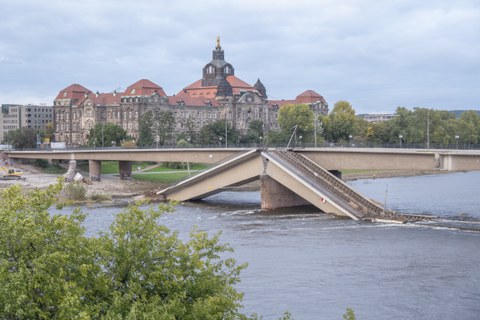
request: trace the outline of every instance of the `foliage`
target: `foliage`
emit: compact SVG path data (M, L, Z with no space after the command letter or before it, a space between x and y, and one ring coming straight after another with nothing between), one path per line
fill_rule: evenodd
M141 210L138 204L130 205L116 217L108 232L97 237L87 237L82 224L86 216L78 211L68 215L52 215L47 211L55 202L55 196L62 188L62 184L58 183L45 190L28 191L26 195L18 185L2 191L0 196L0 318L7 319L248 319L240 312L242 295L233 287L239 282L239 274L246 265L238 265L234 259L227 257L233 249L219 242L220 234L210 237L204 232L193 230L188 241L183 242L167 228L157 223L159 216L174 209L166 204Z
M35 159L33 163L34 165L43 169L47 168L49 165L49 164L48 160L44 159Z
M73 200L80 201L82 201L86 199L86 190L85 186L81 183L76 182L72 182L65 185L64 192L67 197Z
M346 320L356 320L356 317L353 309L349 308L348 309L347 307L346 312L343 316L343 319Z
M325 140L332 142L349 141L349 137L350 135L354 136L356 132L356 125L358 120L355 116L355 111L352 107L350 103L346 101L338 101L329 115L321 117L320 121L322 125Z
M227 124L225 120L218 120L206 125L201 129L199 137L199 143L206 145L218 145L222 147L225 146L226 140L228 144L232 144L237 143L239 139L239 135L238 131L229 124Z
M11 145L16 149L32 149L36 147L37 138L37 134L33 128L22 127L18 129L9 131L5 134L4 138L4 142Z
M297 135L302 135L305 141L312 133L314 128L314 114L308 105L302 104L289 104L280 108L278 116L278 123L283 133L291 135L294 127L297 126Z
M280 145L287 146L287 144L291 135L291 133L289 133L281 131L273 131L273 130L268 132L267 136L265 138L265 143L268 145Z
M167 111L155 110L153 117L153 122L152 133L154 137L155 142L162 146L166 144L172 138L172 134L175 124L175 119L172 111Z
M162 184L171 184L177 182L182 179L188 176L188 172L183 170L180 172L157 173L147 174L134 174L133 173L132 178L136 180L147 181Z
M182 121L183 129L184 127L185 132L180 133L177 137L177 140L185 140L188 144L189 145L194 145L198 143L199 137L199 133L196 127L193 117L188 117L187 119Z
M247 131L243 137L242 135L241 142L244 143L254 143L258 144L263 142L264 136L263 128L264 126L263 121L259 119L255 119L255 120L250 121Z
M137 144L140 147L151 147L155 144L154 138L152 133L153 121L153 111L149 111L140 116L139 121L139 135L138 139Z
M121 145L122 148L129 149L133 149L137 148L137 145L135 141L133 140L125 140L123 141L122 141L120 145Z
M96 201L105 201L110 200L112 199L111 195L103 194L99 194L95 193L90 196L91 200Z
M110 123L98 123L90 130L88 144L89 146L104 147L108 147L118 145L127 138L126 131L120 126L116 124Z
M45 129L41 132L42 140L43 141L45 141L45 139L48 139L48 141L52 142L54 139L55 128L53 122L49 122L45 125Z

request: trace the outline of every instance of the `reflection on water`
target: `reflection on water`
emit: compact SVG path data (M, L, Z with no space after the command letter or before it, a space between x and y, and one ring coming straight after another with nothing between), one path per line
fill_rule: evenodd
M164 215L160 221L186 238L194 226L212 233L222 231L222 241L228 242L235 250L235 257L239 263L248 262L249 266L243 273L239 289L245 293L244 307L247 313L256 312L264 315L264 319L277 319L286 310L292 311L295 319L341 319L346 307L354 308L358 319L477 319L480 312L480 277L477 271L480 264L480 233L415 224L402 225L365 223L331 217L310 208L302 208L263 212L259 208L259 192L224 192L200 202L179 205L175 213ZM351 182L354 188L372 198L383 199L388 184L387 206L403 212L427 212L446 217L464 213L478 218L478 194L480 177L478 173L420 177L381 179ZM96 207L83 209L89 214L86 224L89 235L107 229L120 207Z

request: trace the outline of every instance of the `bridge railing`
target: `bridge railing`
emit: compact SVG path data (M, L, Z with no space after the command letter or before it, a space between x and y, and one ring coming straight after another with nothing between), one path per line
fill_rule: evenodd
M292 143L289 147L296 148L335 148L339 147L348 148L377 148L400 149L426 149L467 150L480 150L480 144L438 144L432 143L428 144L424 143L380 143L368 142L336 143L324 142L315 144L312 142L303 143L297 141L297 143ZM97 147L75 146L67 146L64 148L51 148L47 146L40 148L11 149L3 151L51 151L74 150L117 150L160 149L186 149L193 148L216 149L222 149L226 147L215 144L196 144L180 145L170 144L169 145L142 147L125 148L123 147ZM238 144L229 143L227 148L285 148L287 143L236 143Z

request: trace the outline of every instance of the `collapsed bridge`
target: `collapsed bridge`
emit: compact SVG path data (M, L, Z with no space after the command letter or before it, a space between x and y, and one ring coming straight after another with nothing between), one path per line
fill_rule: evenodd
M282 150L263 150L253 149L225 160L209 169L158 192L164 199L179 201L198 200L223 191L229 187L237 186L260 179L261 191L261 209L272 209L305 205L313 205L325 213L342 217L348 217L355 220L380 221L385 220L402 222L420 219L416 216L402 215L391 211L387 211L380 205L364 197L351 188L340 179L303 155L292 151Z

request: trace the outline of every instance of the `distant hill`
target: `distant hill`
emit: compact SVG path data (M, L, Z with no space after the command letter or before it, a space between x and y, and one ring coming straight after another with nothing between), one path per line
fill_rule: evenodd
M458 118L465 112L469 110L451 110L453 111L449 111L454 114L456 118ZM480 110L473 110L476 111L480 116Z

